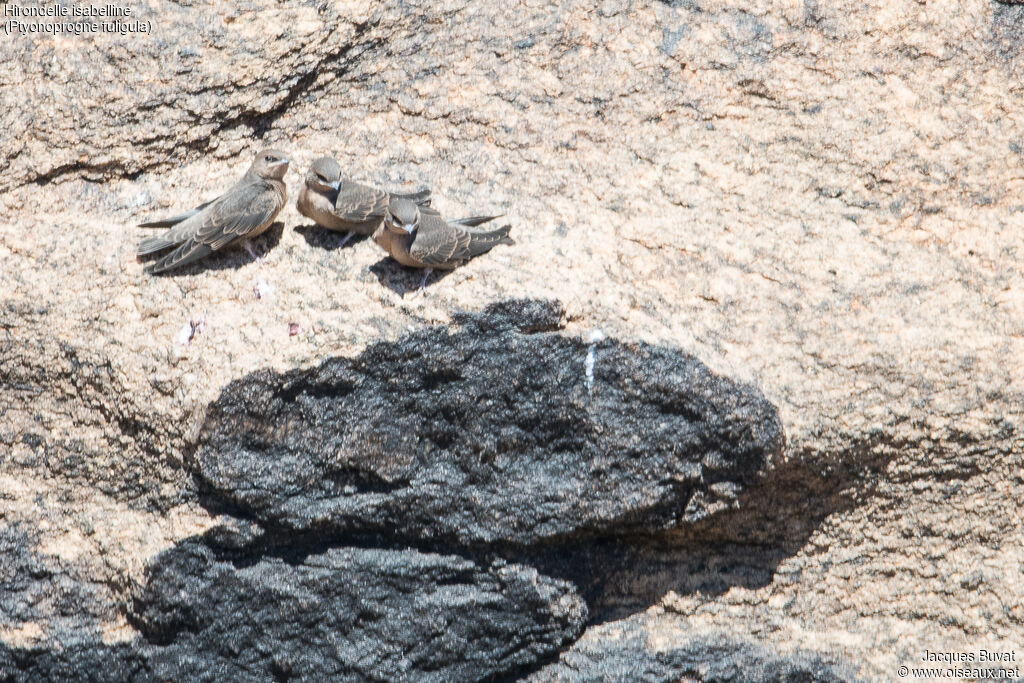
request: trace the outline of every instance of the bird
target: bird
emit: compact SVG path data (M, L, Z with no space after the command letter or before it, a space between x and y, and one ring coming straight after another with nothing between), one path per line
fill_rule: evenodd
M373 235L373 240L403 266L427 269L419 286L419 292L424 289L427 279L434 269L452 270L470 259L486 252L498 244L515 244L509 236L511 225L488 231L476 231L471 229L501 216L480 216L451 220L446 220L435 210L429 207L421 207L409 200L398 197L391 197L383 222Z
M340 245L345 244L356 234L369 236L373 233L385 216L390 196L409 200L418 205L429 206L431 193L429 189L409 194L393 194L348 180L341 177L341 167L333 157L321 157L313 162L306 175L304 184L297 200L297 208L301 214L311 219L321 226L332 230L349 232Z
M140 239L137 252L140 257L174 247L172 251L148 266L145 271L153 275L197 261L228 245L243 241L252 253L246 240L262 233L271 225L287 201L287 191L283 179L289 165L289 158L280 150L266 149L259 152L243 177L222 195L211 201L202 203L190 211L169 218L138 224L144 228L170 228L165 234Z

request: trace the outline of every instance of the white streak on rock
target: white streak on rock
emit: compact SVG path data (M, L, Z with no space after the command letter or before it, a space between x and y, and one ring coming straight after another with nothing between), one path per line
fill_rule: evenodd
M588 337L588 350L585 362L585 378L588 394L592 392L594 377L593 373L596 360L594 344L604 339L604 334L599 328L590 333Z

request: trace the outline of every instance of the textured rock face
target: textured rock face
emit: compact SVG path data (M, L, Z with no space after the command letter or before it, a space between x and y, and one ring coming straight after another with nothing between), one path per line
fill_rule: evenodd
M357 44L362 25L357 15L341 21L323 22L316 7L295 2L271 9L255 1L218 9L213 3L196 6L144 0L131 6L136 16L154 23L154 36L100 34L88 40L16 39L4 42L5 61L18 64L0 91L5 110L1 120L10 144L0 164L3 175L0 191L28 182L47 183L69 175L99 180L140 174L149 168L163 166L182 151L199 154L215 150L222 138L264 132L320 77L344 65L345 53ZM103 54L107 59L68 60L65 56L86 46ZM138 147L154 151L153 157L135 154ZM272 33L263 29L268 23L280 28ZM120 135L109 134L115 125Z
M525 679L533 683L568 683L630 681L649 683L674 683L680 681L699 683L727 683L741 681L752 683L795 682L801 681L827 683L862 680L856 676L854 667L831 664L809 651L797 651L784 654L724 632L713 632L687 638L676 636L658 642L658 625L650 620L634 618L611 627L596 627L591 637L583 639L553 663Z
M938 5L910 0L770 2L383 2L167 3L143 0L132 5L155 29L153 36L5 36L0 42L0 449L0 642L0 680L80 680L83 669L118 681L147 670L133 655L141 637L122 614L154 557L215 524L187 468L205 409L233 382L261 369L282 373L318 367L329 356L357 357L371 345L507 298L558 298L566 304L566 335L586 340L595 328L625 344L646 343L694 355L718 374L755 384L777 408L788 442L765 475L739 492L738 504L654 539L598 539L567 560L538 551L520 559L545 575L573 578L599 626L587 630L592 652L615 651L615 626L641 611L648 647L658 652L724 631L780 655L808 650L826 662L851 661L860 677L891 681L897 668L931 651L1015 650L1024 640L1019 592L1024 346L1024 214L1021 210L1024 6L984 0ZM147 279L133 256L137 222L210 198L237 178L255 147L266 143L293 153L288 193L297 195L299 173L315 157L332 152L355 178L398 189L429 186L446 214L505 213L517 242L430 283L423 297L402 297L420 278L396 266L366 240L344 247L287 207L259 246L263 261L227 252L205 268L167 278Z
M144 646L129 641L107 646L94 636L84 638L68 633L61 641L61 647L13 648L0 644L0 679L6 683L45 681L49 683L71 683L81 681L88 681L96 683L141 683L155 680L148 666Z
M0 612L9 623L34 624L46 622L67 630L97 631L96 625L116 614L117 606L108 600L107 591L72 562L62 561L40 547L42 534L38 530L19 523L0 527Z
M726 683L741 681L752 683L791 682L801 681L827 683L858 680L852 667L832 665L810 651L798 651L784 654L725 632L708 633L687 637L663 637L656 621L641 615L615 624L596 627L556 661L524 679L533 683L568 683L628 681L647 683L674 683L680 681L699 683Z
M484 568L462 558L410 551L337 548L318 553L265 556L243 547L224 548L224 532L218 528L205 539L189 539L157 557L127 611L142 635L129 642L107 643L99 632L81 628L87 621L89 603L68 606L65 611L78 622L61 632L60 647L0 647L0 681L136 681L348 680L471 681L532 667L556 654L580 635L588 610L570 583L541 576L533 568L497 561Z
M561 334L566 312L556 301L508 300L390 342L377 343L355 358L333 358L310 370L279 374L264 370L232 383L208 409L191 465L207 506L245 514L164 552L150 563L125 612L140 637L129 646L111 646L100 638L104 601L88 593L85 580L59 577L77 603L51 609L71 613L69 647L58 650L4 648L0 665L18 676L75 680L79 667L101 667L110 680L231 680L275 678L309 680L471 680L528 673L572 643L582 631L589 611L575 584L487 554L494 550L544 564L575 579L589 570L574 563L582 542L599 556L602 542L634 534L658 535L736 508L743 487L758 480L785 443L776 411L757 390L716 376L695 359L664 348L595 339L587 343ZM25 534L12 527L4 537L11 561L3 576L13 599L0 604L7 617L26 622L41 615L32 607L55 582L20 576L43 565ZM409 542L473 557L390 549Z
M463 319L462 328L436 327L391 343L376 344L354 359L332 359L312 370L279 375L265 371L232 383L208 412L195 465L201 481L219 496L271 525L302 531L384 534L388 537L474 546L493 543L527 546L575 535L649 533L702 519L714 510L728 507L784 444L775 409L755 390L715 376L697 360L663 348L607 340L590 344L555 333L563 313L555 303L512 301Z
M464 559L406 551L334 549L296 559L268 557L241 568L217 558L207 545L188 542L158 558L148 573L149 582L138 597L136 619L142 633L162 646L151 650L152 667L157 677L213 681L245 678L350 681L373 680L471 681L511 670L550 656L579 635L587 610L569 584L539 576L534 569L502 564L483 569Z

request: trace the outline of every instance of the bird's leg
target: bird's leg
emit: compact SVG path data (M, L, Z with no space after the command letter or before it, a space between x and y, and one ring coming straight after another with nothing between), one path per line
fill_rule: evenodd
M341 248L345 246L352 238L356 233L353 231L349 231L342 241L339 244L337 248Z
M432 268L427 268L422 279L420 284L417 290L416 295L420 294L424 291L427 280L433 270Z
M258 266L262 267L263 261L262 257L258 256L255 251L252 245L252 241L248 239L244 241L244 247L249 256L256 262Z

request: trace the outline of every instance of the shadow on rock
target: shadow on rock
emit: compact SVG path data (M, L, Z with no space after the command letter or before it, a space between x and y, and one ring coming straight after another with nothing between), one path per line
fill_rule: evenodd
M302 236L311 247L332 251L349 248L368 239L365 235L355 234L348 240L348 233L332 230L315 225L303 225L295 228L295 232Z
M368 268L377 278L381 285L404 297L407 293L415 293L420 287L425 271L420 269L410 268L402 265L387 256ZM425 290L429 288L454 272L453 270L433 270L425 282Z
M731 507L692 524L663 534L641 534L628 538L600 539L576 546L570 554L541 548L518 559L547 574L574 581L588 604L593 625L617 620L642 612L672 591L681 596L697 594L708 596L723 595L734 587L756 590L774 582L780 564L798 552L828 516L853 508L855 503L845 492L861 476L852 472L845 475L834 471L825 479L818 470L802 463L789 463L773 468L765 477L741 493Z
M229 269L236 269L256 261L241 245L234 245L215 252L202 259L188 265L162 272L153 274L156 277L172 277L197 274L206 271L217 271ZM260 259L266 255L279 244L283 234L283 222L275 222L262 234L251 240L251 247ZM155 254L138 257L140 262L147 264L157 260L172 250L168 249Z

